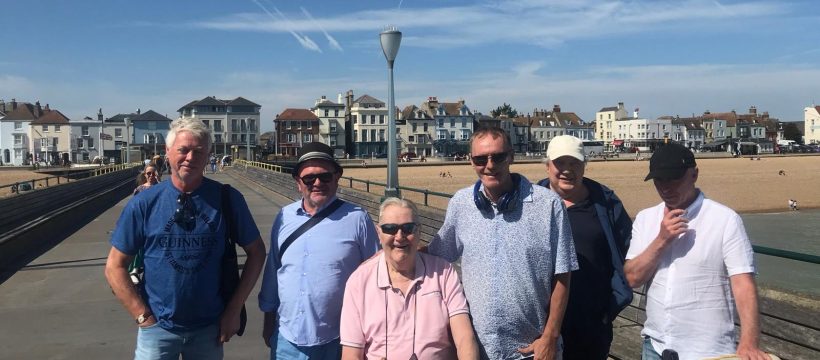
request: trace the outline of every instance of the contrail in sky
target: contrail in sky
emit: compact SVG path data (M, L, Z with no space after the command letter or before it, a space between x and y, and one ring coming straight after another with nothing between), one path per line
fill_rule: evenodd
M257 0L251 0L256 4L264 11L274 20L280 20L284 22L287 26L287 31L290 32L293 37L297 39L304 48L322 53L322 52L318 45L307 36L296 32L293 25L279 10L275 5L273 8L279 16L279 19Z
M307 17L323 32L331 47L339 51L344 51L340 45L337 40L328 33L312 16L304 7L299 7L305 15Z

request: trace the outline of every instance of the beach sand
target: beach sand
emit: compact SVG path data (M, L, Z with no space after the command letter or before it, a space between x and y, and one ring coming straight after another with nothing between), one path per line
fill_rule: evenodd
M742 158L698 159L699 175L697 186L710 198L726 205L740 213L788 211L788 199L796 199L801 209L820 208L820 156L795 156L791 157L761 157L761 161ZM604 162L597 161L588 163L585 176L600 182L613 189L623 202L630 215L634 217L639 210L650 207L661 202L651 181L642 181L648 172L649 161L614 161ZM451 194L475 182L477 177L471 165L453 164L446 166L408 166L399 168L399 185L403 186L429 190ZM364 169L356 168L346 168L344 175L360 179L367 179L383 183L387 180L385 167ZM546 177L545 165L539 163L517 164L511 165L511 171L520 173L534 182ZM446 207L446 200L430 197L431 205L442 208ZM421 200L420 196L404 191L403 195L417 201ZM449 172L453 177L439 177L440 172ZM781 169L786 175L778 175Z

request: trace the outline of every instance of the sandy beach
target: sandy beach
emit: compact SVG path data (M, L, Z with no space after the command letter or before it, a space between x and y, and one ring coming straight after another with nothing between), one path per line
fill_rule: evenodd
M796 199L801 209L820 208L820 156L794 156L790 157L761 157L761 161L742 158L698 159L699 177L697 184L707 196L742 213L757 212L776 212L788 210L788 199ZM603 162L597 161L588 163L585 176L600 182L613 189L622 200L631 216L635 216L639 210L655 205L660 201L651 181L645 182L643 180L648 171L649 161L615 161ZM475 182L477 178L472 166L463 164L455 164L448 166L399 167L399 185L404 186L425 189L446 193L452 193ZM545 165L539 163L517 164L511 165L511 171L520 173L533 182L546 177ZM360 179L367 179L384 183L386 178L385 167L364 169L346 168L344 175ZM437 200L430 205L442 208L446 206L446 200ZM439 177L440 172L450 173L452 177ZM404 192L405 196L418 200L417 196ZM780 176L780 169L786 174Z

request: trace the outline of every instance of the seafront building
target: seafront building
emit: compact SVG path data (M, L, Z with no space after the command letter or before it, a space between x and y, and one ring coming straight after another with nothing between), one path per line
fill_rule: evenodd
M227 100L219 99L213 96L209 96L202 99L192 101L178 109L179 118L194 118L200 120L212 129L214 137L214 154L219 155L231 155L238 159L255 159L255 153L260 133L259 123L261 106L242 97ZM151 132L149 128L143 134Z
M804 144L820 144L820 106L812 106L804 108Z
M274 124L276 131L276 141L277 153L282 155L294 157L298 155L298 150L303 144L311 142L318 138L319 132L319 119L314 113L307 109L287 108L281 114L277 114L274 120Z
M346 153L345 118L345 106L342 101L342 96L340 93L336 103L329 100L323 95L320 99L316 100L314 107L310 109L318 119L318 136L315 140L329 145L334 151L336 157L345 157Z

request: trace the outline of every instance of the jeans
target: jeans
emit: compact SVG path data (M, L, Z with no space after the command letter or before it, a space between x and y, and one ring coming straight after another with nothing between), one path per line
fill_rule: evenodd
M311 346L300 346L293 344L276 332L272 337L271 341L272 345L275 344L272 348L270 359L273 360L337 360L341 359L341 346L338 338L326 344Z
M216 324L192 330L178 331L172 331L161 328L157 323L147 327L139 328L135 356L135 360L178 360L181 354L183 359L200 360L223 360L223 346L218 342L219 330L220 325Z
M655 351L652 345L649 337L644 337L641 360L661 360L662 358L660 354Z

